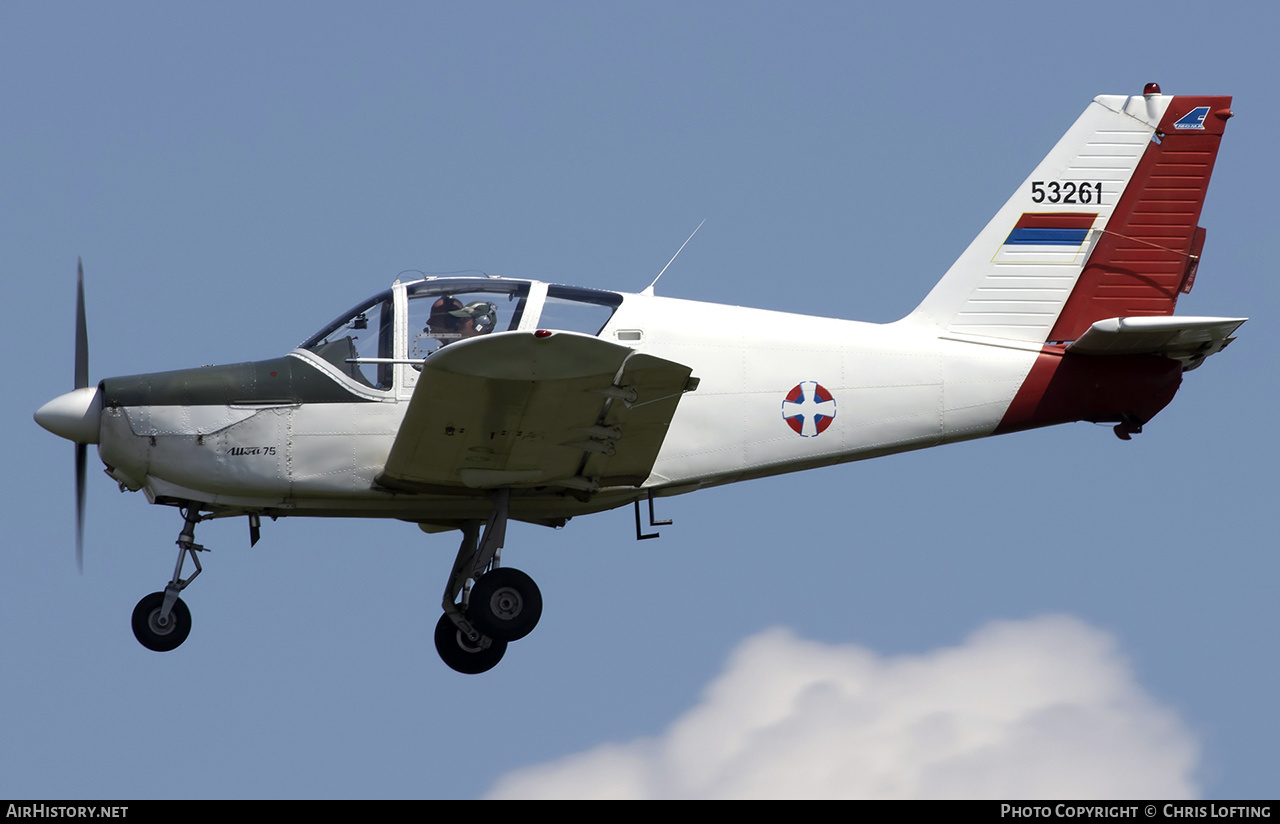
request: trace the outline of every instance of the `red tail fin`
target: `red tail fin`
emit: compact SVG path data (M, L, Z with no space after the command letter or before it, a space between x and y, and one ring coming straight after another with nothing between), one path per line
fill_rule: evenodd
M1051 342L1076 340L1095 321L1111 318L1172 314L1180 292L1190 291L1204 238L1198 222L1226 120L1231 116L1229 96L1174 96L1124 192L1048 337Z

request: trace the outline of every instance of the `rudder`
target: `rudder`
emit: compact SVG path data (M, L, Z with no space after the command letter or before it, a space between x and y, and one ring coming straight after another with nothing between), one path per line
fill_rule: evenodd
M1231 98L1175 96L1170 103L1138 165L1130 185L1125 189L1048 338L1052 341L1074 341L1095 322L1103 319L1172 315L1179 295L1191 291L1206 233L1198 223L1226 121L1230 116Z

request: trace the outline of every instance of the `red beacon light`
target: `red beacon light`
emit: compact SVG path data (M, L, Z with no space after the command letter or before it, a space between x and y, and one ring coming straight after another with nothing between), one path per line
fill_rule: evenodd
M534 331L534 338L546 338L551 337L552 333L550 330L541 329Z
M1161 94L1160 85L1157 83L1152 82L1145 85L1143 93L1144 95Z

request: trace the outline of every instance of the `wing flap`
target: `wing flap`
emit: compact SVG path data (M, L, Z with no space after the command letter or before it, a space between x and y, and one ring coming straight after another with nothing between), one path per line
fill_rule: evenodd
M395 490L418 491L554 486L593 491L602 484L641 483L648 476L691 370L590 336L559 332L543 336L525 331L473 339L448 346L428 358L378 484Z
M1083 355L1160 354L1181 361L1185 370L1193 369L1210 355L1220 351L1234 340L1233 334L1247 319L1235 318L1173 316L1111 318L1094 322L1079 338L1069 345L1067 351Z
M690 383L691 369L680 364L643 354L634 354L627 362L618 384L634 396L613 399L602 418L604 427L620 429L624 436L615 440L613 454L595 454L589 458L583 474L598 479L602 486L639 486L649 476L683 392L693 389Z

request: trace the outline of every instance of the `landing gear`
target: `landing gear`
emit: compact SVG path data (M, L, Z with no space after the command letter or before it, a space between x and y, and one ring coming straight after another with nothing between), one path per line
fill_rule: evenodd
M497 665L506 652L507 642L481 636L479 641L473 642L456 626L447 613L440 617L435 632L435 645L442 660L452 669L463 674L477 674L485 672Z
M172 651L186 640L191 628L190 610L177 595L198 576L202 569L196 553L206 549L194 542L194 528L201 518L197 506L191 503L184 513L184 526L178 538L179 554L172 579L162 592L156 592L143 597L132 612L132 627L136 638L145 648L159 652ZM189 578L183 579L181 573L187 554L196 568Z
M481 522L469 523L462 528L463 537L442 602L444 612L436 628L435 643L442 660L454 670L468 674L484 672L496 665L505 652L508 642L522 639L534 629L542 613L542 598L538 587L528 575L515 569L500 567L500 551L504 542L510 495L509 488L494 492L492 511L481 532Z
M167 652L181 645L188 635L191 627L191 617L188 608L181 599L175 599L167 615L164 614L163 606L165 598L165 592L155 592L146 596L139 601L132 614L132 628L137 639L145 647L156 652Z
M1131 440L1132 435L1142 433L1143 427L1139 420L1127 414L1123 416L1122 421L1114 426L1113 430L1117 437L1126 441Z
M514 641L525 637L534 629L540 618L542 607L541 594L532 578L519 570L512 568L496 568L484 575L473 585L469 598L468 615L479 630L490 637L506 641Z

